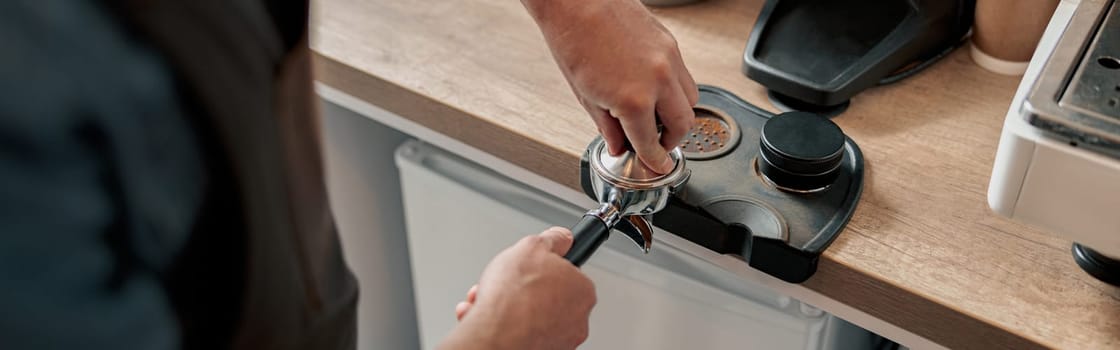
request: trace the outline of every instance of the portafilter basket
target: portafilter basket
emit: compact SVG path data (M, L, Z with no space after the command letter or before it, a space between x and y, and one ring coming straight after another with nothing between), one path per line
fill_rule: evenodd
M652 228L650 216L664 208L672 194L686 182L691 173L685 166L685 159L679 146L668 153L674 164L674 168L666 174L658 174L645 167L634 152L628 151L618 156L611 156L604 140L600 137L595 139L588 147L587 152L592 189L600 206L590 210L571 229L574 235L574 241L565 258L580 267L607 238L611 229L617 229L636 243L647 254L652 244Z

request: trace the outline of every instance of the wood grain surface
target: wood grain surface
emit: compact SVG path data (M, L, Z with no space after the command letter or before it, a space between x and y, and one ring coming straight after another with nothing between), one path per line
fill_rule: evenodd
M850 110L834 120L860 145L866 158L866 183L862 200L848 228L825 253L818 273L805 283L806 287L951 348L1120 348L1120 290L1086 276L1072 261L1069 242L994 215L986 205L986 190L1003 119L1019 79L993 74L974 65L965 50L959 50L914 78L892 85L871 89L854 98ZM317 53L315 69L319 81L573 188L578 188L578 156L596 131L564 81L532 21L516 0L412 0L320 0L314 4L312 47ZM687 65L698 82L723 87L771 111L763 88L740 74L741 54L763 0L709 0L690 6L652 10L677 37Z

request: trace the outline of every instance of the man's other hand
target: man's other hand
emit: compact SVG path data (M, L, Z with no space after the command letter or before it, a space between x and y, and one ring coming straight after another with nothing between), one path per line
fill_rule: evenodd
M478 284L468 291L467 300L456 307L455 312L461 322L440 347L446 349L525 349L548 348L573 349L587 338L590 312L596 301L593 283L578 269L562 257L572 245L573 235L567 228L553 227L537 235L526 237L497 255L484 270Z

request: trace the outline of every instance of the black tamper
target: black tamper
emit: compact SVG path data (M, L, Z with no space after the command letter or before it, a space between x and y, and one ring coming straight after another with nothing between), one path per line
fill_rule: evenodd
M817 114L802 112L788 112L771 117L761 129L760 148L757 164L758 169L763 178L780 189L791 192L810 193L826 190L834 181L839 173L844 153L845 136L840 128L830 120Z

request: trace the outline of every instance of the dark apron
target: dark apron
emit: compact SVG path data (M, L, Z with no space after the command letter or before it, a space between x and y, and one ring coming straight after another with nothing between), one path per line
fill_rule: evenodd
M279 2L215 1L121 0L112 5L122 18L164 55L175 69L188 101L194 103L202 125L208 126L208 136L223 156L233 179L229 199L239 205L226 205L238 220L244 246L243 287L234 322L233 347L248 349L337 349L354 348L357 283L345 265L326 195L320 146L319 116L312 90L307 32L308 5L306 1ZM208 320L192 319L190 309L208 305L191 305L189 297L175 305L182 318L187 347L207 342L191 342L192 331ZM188 273L178 277L177 285L207 284L207 276ZM204 258L206 252L192 252Z

